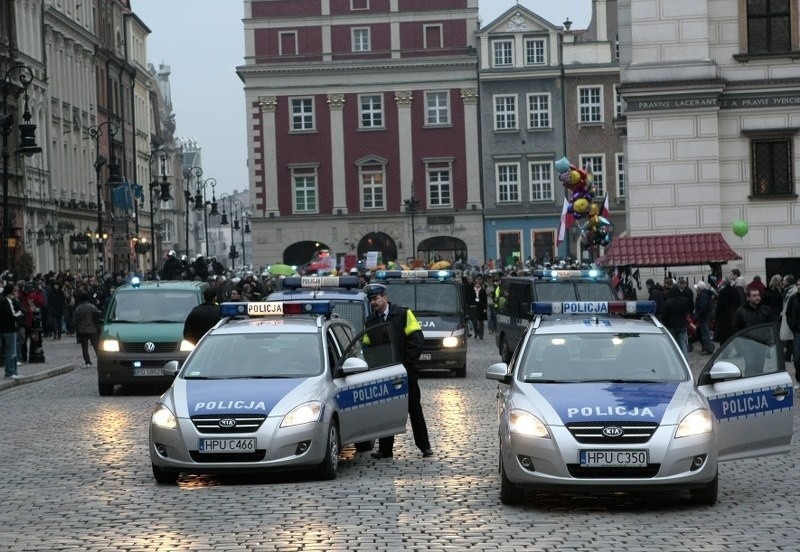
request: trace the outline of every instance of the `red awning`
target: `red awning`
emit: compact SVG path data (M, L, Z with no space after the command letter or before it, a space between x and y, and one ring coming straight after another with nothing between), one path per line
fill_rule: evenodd
M740 255L733 251L720 233L694 233L696 234L627 237L615 238L603 258L596 259L598 264L609 266L657 267L703 265L741 259Z

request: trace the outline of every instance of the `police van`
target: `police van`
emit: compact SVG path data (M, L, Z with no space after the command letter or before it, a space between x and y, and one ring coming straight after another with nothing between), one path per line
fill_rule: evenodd
M424 348L419 363L419 369L449 369L458 377L465 377L467 360L466 307L462 283L451 270L388 270L376 272L375 277L388 287L387 293L389 301L411 309L419 322L425 338Z
M369 301L365 294L360 287L360 282L358 276L307 276L299 277L285 277L282 282L282 289L267 296L266 301L326 300L332 303L337 314L346 320L359 332L364 328L364 322L371 312Z
M496 322L496 343L503 362L509 362L513 353L532 318L531 306L534 301L612 301L616 299L613 287L609 278L601 270L555 270L548 269L534 271L531 276L506 277L501 279L498 294L495 298Z

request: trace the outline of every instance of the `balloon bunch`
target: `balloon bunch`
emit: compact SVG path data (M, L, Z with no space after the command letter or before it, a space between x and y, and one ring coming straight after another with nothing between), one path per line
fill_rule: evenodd
M572 165L567 158L563 157L555 162L555 167L559 175L559 179L567 190L567 197L568 201L567 212L576 220L586 219L586 223L580 224L582 245L586 246L597 245L608 246L611 242L613 231L613 224L602 215L597 205L593 202L596 192L596 187L592 182L592 175L589 170Z

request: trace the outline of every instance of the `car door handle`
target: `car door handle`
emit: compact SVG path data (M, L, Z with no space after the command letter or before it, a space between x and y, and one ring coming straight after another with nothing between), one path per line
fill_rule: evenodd
M402 378L398 378L392 381L392 385L396 388L401 388L405 380Z
M775 389L772 394L776 398L780 397L782 398L787 396L790 394L787 388L778 388L780 389Z

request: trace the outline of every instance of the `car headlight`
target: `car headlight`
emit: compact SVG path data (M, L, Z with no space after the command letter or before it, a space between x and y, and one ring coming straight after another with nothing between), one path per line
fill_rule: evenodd
M297 406L287 414L281 422L280 427L289 427L319 421L322 411L322 403L314 401Z
M190 342L186 340L182 340L180 344L180 351L183 352L191 352L195 347L195 345Z
M457 337L453 336L448 336L443 339L442 343L443 347L448 348L450 348L457 347L459 343L459 339Z
M101 350L108 352L119 352L120 350L119 341L111 339L101 340Z
M689 436L698 435L711 432L713 428L713 423L711 415L709 411L705 409L698 409L687 415L679 424L675 433L675 438L679 438Z
M535 437L546 438L550 438L549 431L543 422L535 416L527 412L519 410L510 411L509 418L509 428L512 433Z
M151 417L151 423L156 426L167 429L176 429L178 425L177 419L170 409L161 403L155 409Z

